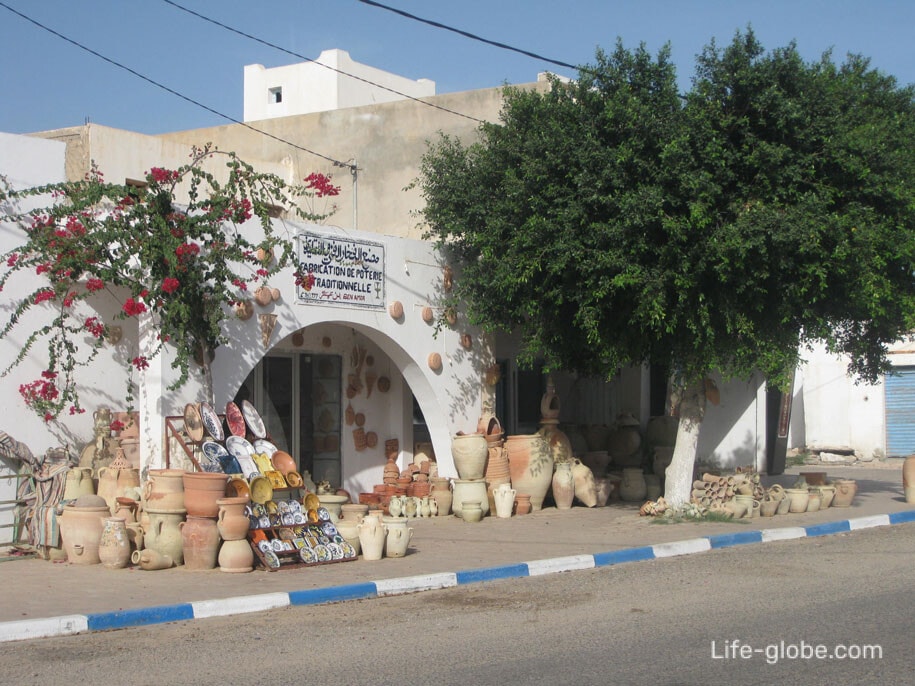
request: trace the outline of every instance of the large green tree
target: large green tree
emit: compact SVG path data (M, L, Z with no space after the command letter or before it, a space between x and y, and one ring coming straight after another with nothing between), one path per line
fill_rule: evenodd
M915 110L912 92L854 55L838 66L828 54L812 64L804 61L793 44L767 53L748 29L722 49L711 43L699 57L690 92L680 95L668 48L653 56L643 48L602 53L571 84L554 81L548 91L507 88L499 124L482 124L477 141L467 144L445 136L428 147L418 183L427 201L422 215L429 232L464 269L453 294L466 305L471 320L490 330L512 330L521 335L523 360L543 359L548 368L611 376L622 364L647 363L669 366L679 383L680 428L665 495L675 505L687 500L705 402L705 379L716 369L728 377L762 371L773 385L785 386L805 346L817 340L851 357L850 371L871 382L887 369L887 345L912 329L915 312Z

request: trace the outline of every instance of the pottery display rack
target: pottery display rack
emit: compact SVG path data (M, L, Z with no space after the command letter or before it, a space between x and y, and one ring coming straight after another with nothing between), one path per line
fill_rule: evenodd
M185 439L184 426L184 416L167 416L165 419L166 432L165 449L165 468L170 468L171 462L171 439L174 438L182 449L188 459L194 466L197 471L204 471L201 466L194 453L194 449L189 445Z
M272 522L267 526L257 526L249 529L248 539L257 560L268 571L276 571L344 562L358 559L355 550L342 539L331 520L324 521L288 524ZM337 546L343 553L342 557L334 558L333 546ZM283 547L273 545L276 540L283 541ZM266 540L267 544L266 548L261 547ZM342 543L333 539L338 538Z

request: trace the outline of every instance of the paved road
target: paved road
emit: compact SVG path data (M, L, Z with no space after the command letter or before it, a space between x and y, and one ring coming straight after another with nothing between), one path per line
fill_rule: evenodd
M67 637L10 643L0 647L3 657L0 684L104 683L109 684L434 684L667 684L912 684L911 619L915 614L914 523L811 539L743 546L701 554L395 597ZM790 659L795 650L834 650L838 644L882 650L882 659ZM742 646L761 650L741 659Z

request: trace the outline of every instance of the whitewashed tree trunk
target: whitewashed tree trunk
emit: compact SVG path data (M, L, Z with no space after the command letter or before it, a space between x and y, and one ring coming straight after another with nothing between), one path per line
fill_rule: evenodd
M665 499L671 507L679 507L689 502L697 453L700 430L704 415L706 400L704 380L699 380L687 385L681 392L678 430L672 460L665 473Z

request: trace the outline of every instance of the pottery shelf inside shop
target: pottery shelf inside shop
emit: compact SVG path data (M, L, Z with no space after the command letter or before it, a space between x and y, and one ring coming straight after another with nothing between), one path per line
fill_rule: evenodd
M248 539L257 560L268 571L288 570L300 567L339 563L357 559L357 551L338 532L326 508L321 507L306 513L300 502L294 499L270 501L275 511L268 511L266 504L250 503L245 508L251 524L248 534Z

